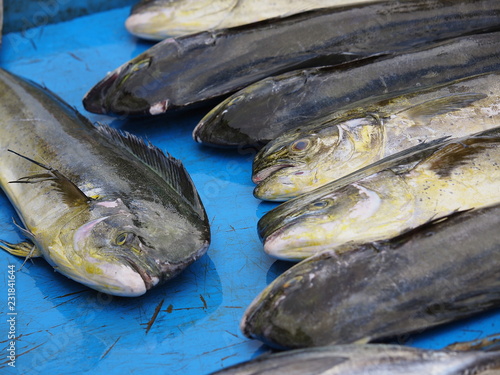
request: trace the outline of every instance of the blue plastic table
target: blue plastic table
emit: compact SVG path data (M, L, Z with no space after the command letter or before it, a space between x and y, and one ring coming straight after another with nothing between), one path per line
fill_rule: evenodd
M19 270L23 260L0 251L0 276L2 283L0 338L2 350L0 372L10 374L65 374L69 373L116 374L205 374L254 357L269 350L259 342L246 339L239 330L239 321L246 307L265 286L292 264L273 260L264 253L255 229L258 219L276 204L260 202L252 196L253 185L250 178L253 153L206 148L196 144L190 136L194 126L210 108L203 108L159 118L127 120L89 114L82 107L81 100L85 93L107 73L152 45L127 34L123 24L131 8L126 7L78 18L70 21L5 35L0 53L0 67L45 85L92 120L104 122L144 137L183 162L196 184L210 219L213 240L207 254L174 280L138 298L118 298L99 294L57 273L42 259L29 260L16 274L16 368L8 367L9 331L7 296L8 264ZM407 345L429 348L440 348L452 342L479 338L499 331L499 310L471 319L408 337ZM16 213L0 191L0 237L14 243L22 238L12 219Z

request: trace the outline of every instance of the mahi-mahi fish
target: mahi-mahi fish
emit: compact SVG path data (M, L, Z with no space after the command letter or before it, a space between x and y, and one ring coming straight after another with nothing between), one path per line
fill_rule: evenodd
M276 18L238 27L210 31L165 39L111 72L93 87L83 98L84 109L96 113L123 115L158 115L173 109L202 104L231 93L263 78L293 70L315 66L340 64L377 55L400 52L450 38L499 28L500 4L497 0L408 0L404 1L385 1L342 7L332 7L313 10L282 18Z
M247 146L260 147L285 132L308 124L330 115L335 111L356 106L357 101L388 94L396 95L412 90L419 90L474 75L500 70L500 33L492 33L471 35L428 45L423 49L409 51L355 66L341 68L334 66L296 70L264 79L252 84L230 96L210 111L199 123L193 133L193 138L198 142L208 146L234 148Z
M151 40L162 40L169 36L177 36L215 29L234 27L275 17L282 17L322 7L348 5L363 2L376 1L373 0L251 0L142 0L135 5L125 23L127 30L134 35Z
M288 260L300 260L326 249L334 249L349 243L361 243L391 238L410 228L416 227L431 219L447 215L455 211L492 204L500 200L500 126L473 135L447 140L438 139L428 144L424 143L378 161L348 175L288 201L268 212L258 221L259 234L264 243L264 249L269 255Z
M468 374L483 375L492 375L500 373L500 354L496 352L473 351L469 352L442 350L432 350L385 344L367 344L365 345L336 345L303 349L291 350L279 353L265 354L252 360L238 364L211 374L214 375L355 375L464 375Z
M210 239L210 231L206 213L193 182L181 162L135 136L103 125L95 126L54 94L33 83L0 69L0 185L21 218L27 240L15 245L2 241L2 248L15 255L27 257L42 256L61 274L99 291L118 296L137 296L175 276L207 251Z
M253 192L256 197L264 200L283 201L314 189L385 157L421 143L448 136L453 137L460 137L500 125L500 73L495 73L470 77L426 90L418 91L369 103L350 110L340 111L322 121L284 133L266 145L254 158L252 180L258 185Z
M3 29L3 0L0 0L0 45L1 45Z
M246 336L260 340L275 347L297 348L356 343L378 342L400 338L406 340L408 335L471 316L500 306L500 278L497 273L500 260L500 203L491 206L453 213L445 217L431 220L423 225L388 240L371 242L324 251L308 258L290 268L278 277L256 297L245 312L241 322L241 327Z

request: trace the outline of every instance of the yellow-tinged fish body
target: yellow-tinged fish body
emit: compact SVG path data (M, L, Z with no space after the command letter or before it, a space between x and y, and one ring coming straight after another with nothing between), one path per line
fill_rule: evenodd
M234 27L260 21L266 19L286 16L322 7L347 5L370 2L375 0L290 0L286 1L280 0L267 1L261 0L217 0L213 1L201 0L143 0L134 6L125 23L127 30L134 35L147 39L156 40L162 40L170 36L178 36L215 29Z
M0 69L0 184L22 220L28 240L20 244L11 244L1 241L0 247L14 254L28 257L41 255L59 272L74 280L102 292L124 296L137 296L178 274L207 250L210 239L207 217L200 199L187 172L179 161L163 154L161 150L130 134L122 133L103 125L96 127L49 91Z
M337 112L325 120L286 132L266 145L255 157L252 180L258 185L253 192L256 197L265 200L283 201L312 190L383 158L419 144L444 137L460 137L500 125L500 72L470 77L428 89L373 101L366 103L361 102L353 108Z
M409 229L414 228L430 220L445 216L457 210L466 210L500 202L500 127L473 135L455 139L413 152L408 152L407 156L384 159L379 162L380 168L375 164L358 173L360 177L347 176L349 183L342 185L335 181L310 192L287 202L266 214L259 222L259 233L264 242L265 251L275 257L291 260L302 259L325 249L332 249L349 244L363 243L391 238Z

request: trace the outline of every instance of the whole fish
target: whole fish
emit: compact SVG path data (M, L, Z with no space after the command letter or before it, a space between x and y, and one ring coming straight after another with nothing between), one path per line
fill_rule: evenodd
M433 44L424 49L403 53L345 69L333 66L298 70L264 79L236 92L213 109L199 123L193 133L193 137L197 142L216 147L240 147L249 145L260 147L285 132L317 121L340 109L356 106L357 101L389 94L398 95L405 91L425 88L473 75L500 70L500 33L473 35Z
M368 344L366 345L340 345L291 350L283 352L263 355L253 360L232 366L212 374L213 375L280 375L284 374L295 375L399 375L403 374L412 375L464 375L468 374L485 375L494 375L495 371L500 371L500 353L478 351L466 352L442 350L430 350L385 344Z
M282 17L322 7L347 5L363 2L376 1L374 0L291 0L287 1L279 0L268 1L260 0L207 0L203 1L197 0L142 0L135 5L125 23L127 30L134 35L147 39L160 41L169 36L179 36L208 30L235 27L275 17Z
M173 277L206 252L211 237L206 213L193 183L181 162L165 154L159 149L130 134L123 133L103 125L96 127L55 95L35 84L0 69L0 185L18 213L24 226L23 233L29 239L19 244L10 244L2 241L2 248L16 255L28 257L43 256L57 271L74 280L102 292L123 296L137 296Z
M492 206L452 214L439 220L435 220L392 239L358 245L347 245L337 251L327 250L298 263L283 273L258 295L245 312L241 322L241 328L246 336L263 341L271 346L295 348L340 344L375 342L399 338L500 306L500 280L497 267L500 258L500 203Z
M404 1L385 1L342 7L324 8L301 13L283 18L276 18L235 28L221 29L167 39L158 43L138 56L111 72L91 89L83 99L84 106L89 112L123 115L157 115L172 109L197 104L231 93L263 78L288 71L307 67L342 63L370 56L398 52L455 36L499 28L500 3L495 0L408 0Z
M283 201L314 189L385 157L421 143L448 136L459 137L495 127L500 125L500 72L470 77L425 90L408 93L363 105L363 101L358 102L359 107L344 111L340 110L322 122L299 128L283 133L260 150L254 158L252 180L258 185L254 191L255 197L266 200Z
M264 243L264 250L274 257L290 260L299 260L326 249L334 249L348 243L354 244L391 238L410 228L414 228L434 218L445 216L453 212L500 202L500 126L480 133L443 142L437 140L434 145L428 147L424 144L415 147L423 149L412 152L413 148L403 151L403 156L389 157L344 177L350 183L343 184L340 179L282 204L292 208L289 213L279 207L265 214L258 222L259 234ZM310 200L309 193L315 198Z

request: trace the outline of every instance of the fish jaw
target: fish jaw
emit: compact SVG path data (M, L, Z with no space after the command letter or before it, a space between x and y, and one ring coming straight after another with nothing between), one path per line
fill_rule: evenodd
M257 170L255 169L251 180L257 185L253 193L255 197L262 200L275 201L285 201L299 194L314 182L314 175L308 170L304 168L305 164L287 160L278 162Z
M182 32L175 32L175 30L170 30L168 34L162 29L162 23L168 22L170 16L162 12L145 11L141 13L133 13L126 19L125 24L126 29L132 34L141 38L151 40L160 40L170 36L182 35Z
M98 274L92 274L88 273L86 280L92 280L92 282L86 281L80 281L85 285L100 292L112 295L126 297L135 297L143 295L151 286L147 286L143 276L133 268L125 265L118 265L110 263L102 264L99 268L102 273Z
M129 264L124 263L104 262L98 262L93 258L88 257L84 258L75 257L67 253L68 248L59 248L56 246L51 246L48 252L44 253L44 258L60 273L73 280L100 292L112 295L126 297L134 297L142 295L151 287L151 282L147 283L142 273L138 272L136 268Z
M278 259L292 261L299 261L317 253L335 246L336 242L333 238L324 234L321 227L314 223L309 224L306 219L302 220L301 219L292 221L271 234L264 239L264 251L271 256Z

